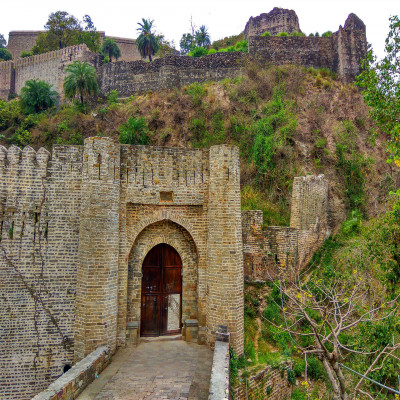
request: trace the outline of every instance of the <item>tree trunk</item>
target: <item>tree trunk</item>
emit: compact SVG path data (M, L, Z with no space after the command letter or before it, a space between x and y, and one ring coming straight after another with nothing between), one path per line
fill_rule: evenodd
M149 56L149 61L152 62L152 59L150 53Z

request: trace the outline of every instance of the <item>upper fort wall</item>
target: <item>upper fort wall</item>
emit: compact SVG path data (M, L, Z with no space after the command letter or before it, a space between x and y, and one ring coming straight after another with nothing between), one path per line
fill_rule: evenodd
M366 56L367 44L364 24L355 14L350 14L345 23L332 37L266 37L249 35L249 54L238 52L218 53L196 58L181 56L169 56L158 59L150 63L142 61L120 61L101 65L97 55L89 51L85 45L74 46L59 50L6 63L0 62L0 97L6 100L10 93L18 93L28 79L43 79L50 83L61 94L65 66L75 60L90 61L97 69L100 92L104 95L115 89L121 98L150 90L156 91L172 87L178 87L198 81L218 80L240 76L247 59L259 59L270 65L295 64L318 68L328 68L337 74L345 82L351 82L360 71L360 62ZM117 38L126 50L122 60L136 57L137 50L133 40Z

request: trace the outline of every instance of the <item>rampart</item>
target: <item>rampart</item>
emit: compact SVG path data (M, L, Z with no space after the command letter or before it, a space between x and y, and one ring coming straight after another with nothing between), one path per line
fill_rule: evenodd
M30 51L35 44L38 37L39 33L44 31L9 31L9 37L8 41L7 48L11 53L14 59L19 58L22 51Z
M0 398L26 399L43 390L63 373L63 368L82 359L100 346L108 346L113 354L117 347L126 345L128 323L142 324L141 311L142 266L145 256L155 246L162 243L175 248L182 261L181 318L178 318L178 329L188 319L198 321L199 340L212 346L218 325L227 324L232 336L232 345L239 354L243 352L243 277L238 149L232 146L213 146L209 151L121 145L108 138L86 138L84 146L54 146L51 154L43 148L36 152L31 148L0 148L0 365Z
M116 89L120 97L128 96L150 90L156 91L173 87L179 87L196 82L203 82L209 80L217 81L226 78L233 78L240 75L243 67L243 61L248 58L245 54L237 52L230 53L221 53L209 55L198 58L179 56L169 56L155 60L151 63L147 63L143 61L107 63L98 69L98 77L102 93L104 94Z
M291 218L289 227L268 227L262 230L263 216L261 211L242 211L242 223L245 281L262 281L274 279L281 273L295 276L310 260L313 254L323 242L329 232L328 219L328 185L323 175L317 176L295 177L293 185L291 207Z
M218 53L196 58L175 55L157 59L150 63L142 61L120 61L102 65L99 56L89 51L85 45L73 46L57 51L0 64L0 98L7 99L10 93L18 93L28 79L43 79L52 84L57 91L62 95L63 72L66 65L75 60L88 61L97 68L98 79L101 93L104 95L115 89L121 98L150 90L156 91L174 87L179 87L196 82L213 81L240 76L247 61L254 59L273 65L294 64L317 68L327 68L337 73L344 82L351 82L360 71L361 60L365 58L367 45L364 23L354 14L350 14L343 28L342 27L330 37L266 37L249 35L249 54L238 52ZM115 38L122 48L122 60L126 60L137 57L137 50L132 39Z

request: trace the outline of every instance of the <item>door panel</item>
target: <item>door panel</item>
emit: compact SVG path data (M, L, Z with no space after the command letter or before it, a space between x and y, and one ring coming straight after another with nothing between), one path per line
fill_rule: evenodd
M142 272L142 299L141 322L141 336L157 336L161 334L173 334L181 332L182 279L182 269L181 258L174 248L166 244L161 244L154 247L147 255L143 263Z

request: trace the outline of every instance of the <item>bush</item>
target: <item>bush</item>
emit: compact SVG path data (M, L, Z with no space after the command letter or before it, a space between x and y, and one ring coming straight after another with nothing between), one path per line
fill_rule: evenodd
M290 36L299 37L303 37L307 36L302 32L294 31L290 34Z
M0 48L0 60L6 61L8 60L12 60L12 58L13 58L11 53L8 49L4 48Z
M272 34L268 31L266 31L262 34L261 35L261 36L266 37L272 36L270 35Z
M25 86L21 90L20 96L22 109L28 114L41 112L55 105L56 104L57 94L53 89L52 91L52 85L46 82L41 80L34 79L26 81Z
M149 129L146 122L144 118L138 118L130 117L126 123L121 124L119 131L120 135L119 139L121 144L142 145L146 145L150 143Z
M203 84L196 82L194 82L194 83L188 86L186 90L186 93L191 96L192 100L194 106L198 106L201 105L203 97L206 95L206 91Z
M188 56L195 57L201 57L208 54L208 50L206 48L202 47L198 47L192 50L188 53Z
M24 58L29 57L33 55L32 52L28 51L22 51L20 55L21 58Z
M281 32L276 35L277 36L282 37L286 37L290 35L286 32Z
M322 36L323 37L332 37L333 34L332 31L327 31L323 33Z

